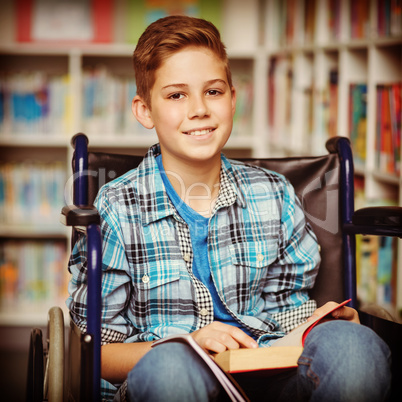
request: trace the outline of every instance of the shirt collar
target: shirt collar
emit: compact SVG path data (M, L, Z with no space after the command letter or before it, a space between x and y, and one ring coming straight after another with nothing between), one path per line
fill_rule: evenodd
M161 153L159 144L154 144L148 151L138 168L138 186L139 202L142 213L142 223L145 226L153 222L170 216L174 216L181 221L181 219L166 193L162 178L155 157ZM241 207L245 207L245 200L244 195L237 184L237 180L230 162L222 153L221 159L220 186L218 197L213 213L220 208L229 206L233 204L237 201Z

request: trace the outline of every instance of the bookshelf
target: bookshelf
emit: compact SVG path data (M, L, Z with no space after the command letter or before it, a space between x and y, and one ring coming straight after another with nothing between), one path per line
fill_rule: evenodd
M361 204L368 205L386 202L402 205L401 173L378 170L376 153L377 101L379 88L402 82L402 25L397 13L389 14L385 5L400 2L369 0L363 2L366 7L356 7L362 1L342 0L250 0L245 8L243 0L198 0L198 12L218 24L227 47L239 98L233 134L224 151L231 157L285 156L326 152L323 145L330 135L354 136L350 131L353 88L365 89L361 95L360 119L355 113L356 127L363 138L353 146L362 150L362 158L356 159L356 177L361 183ZM106 38L89 41L34 41L25 30L25 41L17 41L18 26L13 1L5 0L2 5L0 20L0 84L4 90L4 82L24 82L23 91L38 93L44 85L47 95L54 93L58 102L47 105L54 110L50 119L41 118L40 113L29 118L36 124L13 124L5 113L0 127L0 164L23 165L47 163L49 167L64 165L65 184L69 182L71 154L70 139L75 132L83 131L89 136L92 149L106 151L141 153L158 140L154 132L145 132L133 119L128 106L134 89L131 57L138 35L146 25L145 1L129 0L110 1L112 8L112 23ZM8 218L0 221L0 246L7 245L7 241L64 244L66 252L69 248L69 232L54 220L54 224L20 224ZM0 325L35 321L38 314L22 312L11 317L7 309L0 309ZM398 273L397 289L402 289L402 254L399 240ZM402 292L392 307L402 309ZM33 4L34 0L19 0L19 2ZM40 312L44 303L36 303ZM41 324L45 324L45 313Z
M70 166L72 155L70 140L73 134L82 130L89 136L92 149L100 151L110 150L114 152L144 154L149 146L157 142L156 134L143 129L131 115L131 102L135 89L131 57L138 36L147 25L144 1L131 0L103 1L104 12L98 10L94 20L95 27L104 16L112 15L112 27L108 26L106 38L99 38L99 32L94 34L94 40L48 40L43 38L43 27L39 33L40 40L34 40L34 0L6 1L2 3L2 15L0 19L0 87L2 116L0 120L0 267L0 325L46 325L46 312L52 304L63 306L66 296L65 277L53 275L48 282L41 281L46 272L57 266L66 273L70 231L58 223L58 213L71 194ZM239 99L233 134L227 146L227 153L232 157L251 156L257 145L255 130L264 128L258 121L259 115L253 106L256 102L253 82L258 74L258 27L255 23L258 18L258 0L250 1L245 14L242 10L242 1L218 1L200 0L194 2L202 16L213 19L233 42L228 48ZM34 267L34 279L28 284L26 257L32 254L35 261L50 259L49 249L59 251L57 260L49 262L44 268ZM51 203L52 209L47 205L48 195L56 192L61 196ZM18 12L18 5L32 9L29 17ZM87 32L66 32L73 36L88 36ZM51 189L42 189L40 181L47 181ZM28 192L36 203L28 202ZM244 29L238 30L239 23L245 23ZM1 190L7 193L7 197L1 198ZM31 32L26 28L25 23L31 24ZM48 178L58 176L54 183ZM66 28L62 19L59 24Z
M348 136L351 140L354 153L356 178L356 203L358 207L387 204L402 205L402 179L400 171L401 149L400 145L402 112L400 90L402 83L402 2L388 0L325 0L321 1L307 0L268 0L264 2L264 49L268 65L268 93L266 98L268 114L267 145L270 154L281 156L323 152L326 139L333 135ZM358 238L361 255L358 259L360 282L359 287L361 299L366 302L378 302L396 314L402 308L402 240L396 240L390 245L383 239L378 240ZM393 261L391 293L383 287L384 279L382 261ZM394 105L391 113L386 110L391 101ZM372 261L379 262L379 268L370 266Z

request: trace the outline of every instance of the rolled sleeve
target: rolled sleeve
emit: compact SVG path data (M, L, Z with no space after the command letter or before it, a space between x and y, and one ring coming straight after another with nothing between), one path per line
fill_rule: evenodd
M132 288L121 228L120 230L119 204L111 201L113 197L102 191L94 203L101 215L102 259L102 309L101 314L102 336L102 343L121 342L134 334L135 330L126 318L125 312ZM72 275L69 285L69 296L67 303L73 320L82 330L86 330L87 312L87 259L86 236L82 236L75 245L70 258L69 269Z

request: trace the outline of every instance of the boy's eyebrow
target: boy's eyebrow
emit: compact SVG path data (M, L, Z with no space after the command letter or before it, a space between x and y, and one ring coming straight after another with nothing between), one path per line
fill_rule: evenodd
M176 88L184 88L188 87L188 84L182 83L177 83L173 84L170 84L163 87L162 86L162 90L167 89L171 87ZM205 82L205 85L212 85L218 83L222 83L226 85L227 85L227 82L225 80L221 79L213 79Z

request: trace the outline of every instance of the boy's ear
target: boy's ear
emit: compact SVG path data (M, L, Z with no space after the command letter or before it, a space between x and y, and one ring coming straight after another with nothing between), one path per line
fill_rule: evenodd
M233 85L231 89L232 101L232 112L233 116L234 116L236 109L236 91L234 86Z
M141 97L137 95L133 98L132 103L132 112L137 120L146 128L151 130L154 126L150 111L148 107Z

